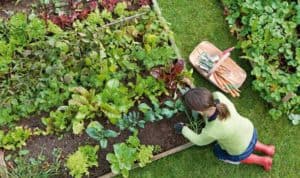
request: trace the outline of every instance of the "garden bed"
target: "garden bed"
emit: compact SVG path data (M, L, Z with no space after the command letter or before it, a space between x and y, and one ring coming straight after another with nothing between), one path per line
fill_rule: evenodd
M76 151L79 146L88 144L92 145L96 145L98 143L92 139L85 133L79 136L75 135L71 133L65 133L61 139L54 135L48 136L41 136L33 137L27 141L27 145L24 149L30 150L29 157L35 157L41 153L47 157L49 161L54 160L54 156L52 154L53 148L61 148L62 154L62 161L65 161L66 156ZM177 114L174 118L170 119L165 119L158 122L146 124L144 129L139 129L139 133L138 136L142 144L151 145L159 145L162 149L156 154L161 153L181 145L182 145L188 142L181 134L176 134L173 127L175 123L180 122L188 122L184 114ZM100 167L90 169L90 177L97 177L105 174L111 171L109 162L106 159L106 154L112 152L113 152L113 144L123 142L132 134L128 131L124 131L119 137L115 138L109 139L108 146L106 149L102 149L98 152L99 162ZM34 118L28 120L24 120L21 125L26 125L33 128L42 125L38 119ZM106 122L101 119L99 119L105 128L114 130L118 130L116 127ZM64 174L58 176L62 177L70 177L65 169Z
M180 93L176 86L181 86L180 81L183 76L190 75L184 69L183 61L177 59L181 57L172 36L155 0L150 8L135 9L137 5L127 11L124 3L115 5L111 12L101 6L99 10L92 0L87 9L72 11L71 15L59 16L44 14L43 18L53 17L45 24L36 16L28 17L22 14L17 14L1 27L2 31L9 30L9 35L0 33L0 45L11 49L11 53L0 52L0 88L3 88L0 115L0 147L9 150L6 154L15 157L18 152L30 159L36 157L41 154L45 156L46 166L41 168L46 170L49 165L54 164L56 156L52 154L54 150L59 149L61 166L63 170L58 173L59 177L70 177L70 172L67 168L69 159L78 157L80 146L89 146L90 152L93 145L97 153L92 155L94 160L89 169L74 175L97 177L110 172L110 165L106 154L116 151L114 146L122 144L132 135L133 129L138 131L139 145L128 149L141 151L143 147L151 150L151 155L144 155L145 163L151 162L152 154L157 154L174 148L187 142L181 135L176 135L172 125L178 122L187 122L182 103L178 97ZM95 129L99 132L99 125L111 133L115 130L113 138L107 138L107 147L100 141L101 148L99 150L99 140L91 139L93 133L96 138ZM12 158L8 158L8 169L17 169ZM81 167L74 167L74 163L86 164L80 161L69 163L79 172ZM91 123L96 124L98 128L90 127ZM89 158L85 155L84 160L89 162ZM59 25L62 29L53 24Z

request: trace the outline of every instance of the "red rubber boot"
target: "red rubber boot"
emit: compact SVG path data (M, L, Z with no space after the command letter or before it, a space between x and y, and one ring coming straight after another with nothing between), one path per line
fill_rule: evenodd
M266 145L258 141L257 142L254 149L256 151L262 152L270 156L273 156L275 153L275 146L273 145Z
M241 161L241 163L248 164L256 164L264 167L265 171L270 171L272 166L272 158L267 156L259 156L255 154L251 154L249 157Z

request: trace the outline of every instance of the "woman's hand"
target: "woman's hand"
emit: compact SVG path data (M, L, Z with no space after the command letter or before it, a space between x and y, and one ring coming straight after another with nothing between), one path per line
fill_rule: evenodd
M180 123L176 123L174 126L175 131L177 134L181 134L183 128L185 124L181 122Z

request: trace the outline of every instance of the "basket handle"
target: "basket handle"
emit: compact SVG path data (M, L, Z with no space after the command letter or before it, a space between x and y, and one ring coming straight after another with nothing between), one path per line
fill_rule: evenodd
M220 60L215 64L213 68L209 71L207 77L208 75L208 79L217 69L225 60L226 59L230 56L230 53L226 53L228 54L222 56Z
M229 48L225 50L220 54L221 56L221 58L208 73L207 77L209 78L217 69L230 55L230 53L233 49L234 51L234 47L230 47L232 48Z

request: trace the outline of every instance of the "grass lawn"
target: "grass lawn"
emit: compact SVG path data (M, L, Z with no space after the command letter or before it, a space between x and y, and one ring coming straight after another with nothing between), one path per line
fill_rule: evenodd
M233 100L239 112L250 119L254 124L258 131L259 137L262 142L275 144L277 152L274 158L272 171L266 174L261 167L250 165L240 165L238 166L227 164L217 160L212 153L212 145L201 147L195 146L187 150L152 163L144 168L131 171L131 177L147 177L151 178L174 177L190 178L195 177L207 177L211 178L218 177L226 177L230 178L237 177L300 177L300 131L299 126L292 126L286 117L278 120L272 120L267 113L269 108L268 104L262 100L257 92L253 91L250 83L253 79L250 75L250 69L249 62L239 59L240 51L236 50L232 56L243 68L247 70L248 76L247 80L242 88L241 97ZM188 59L188 55L198 43L204 40L210 41L222 49L236 45L235 37L231 36L227 25L223 15L223 7L219 0L159 0L163 15L171 23L171 27L175 34L175 38L178 46L184 58ZM217 89L197 74L195 72L194 76L197 86L203 86L213 90Z

